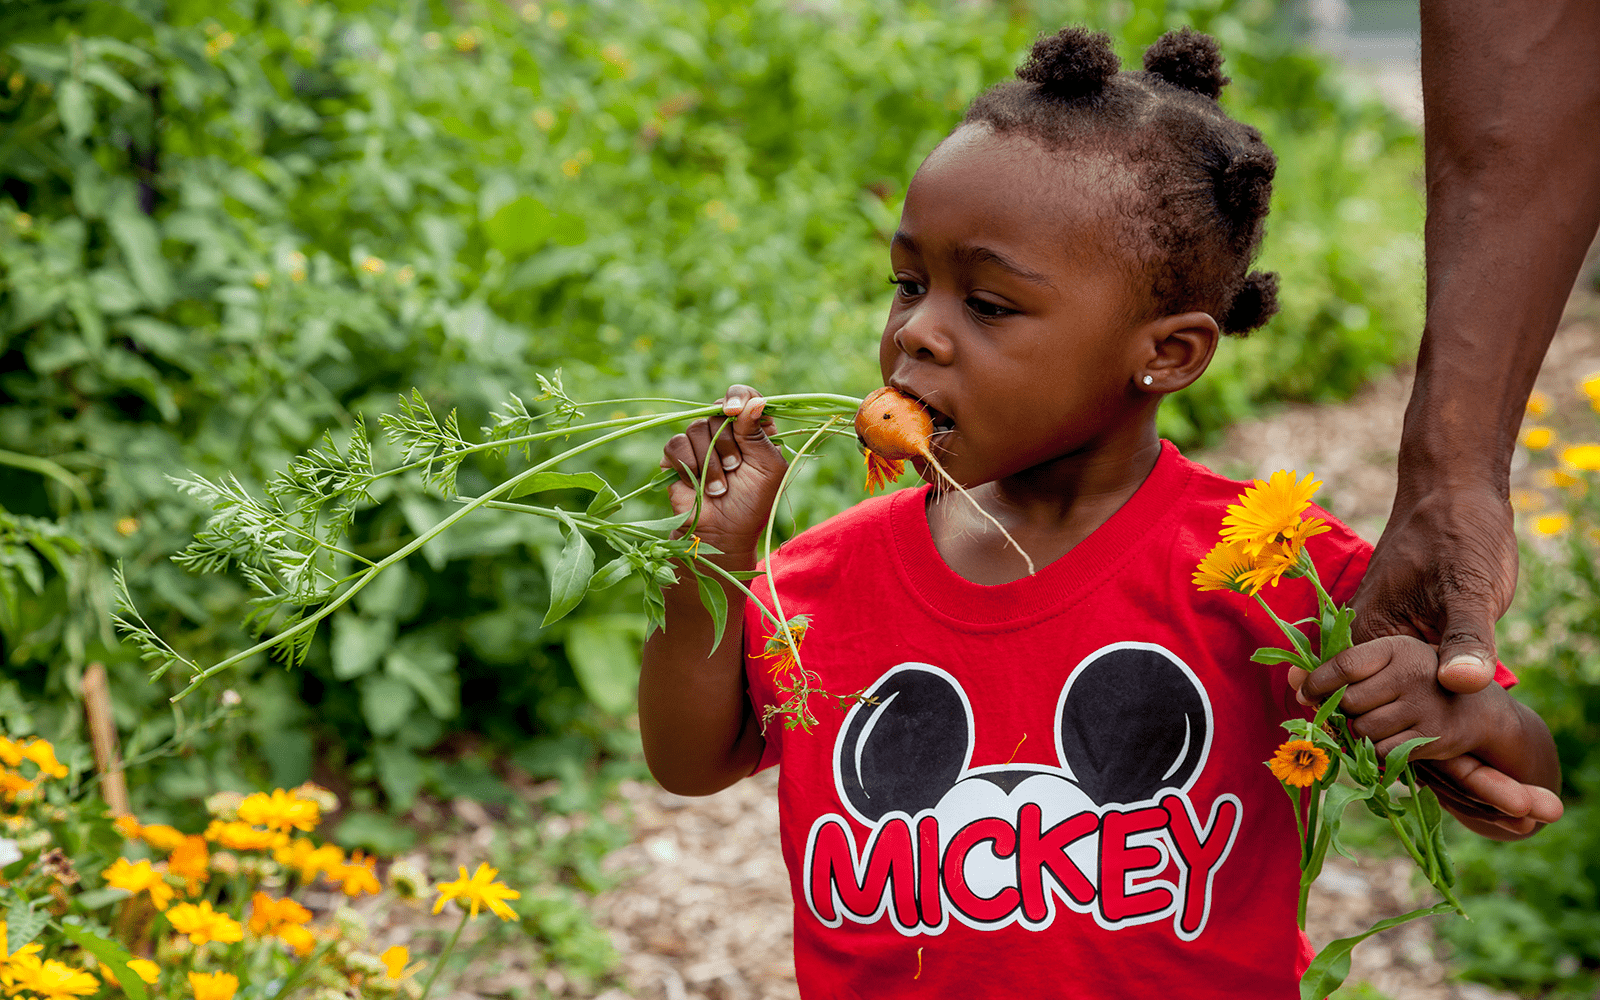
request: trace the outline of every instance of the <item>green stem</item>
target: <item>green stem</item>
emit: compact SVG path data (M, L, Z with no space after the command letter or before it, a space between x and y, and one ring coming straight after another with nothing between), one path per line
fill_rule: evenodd
M404 559L466 516L514 489L517 485L555 465L617 439L655 427L722 412L721 405L710 405L696 410L627 419L628 425L574 447L515 475L470 501L444 519L362 573L344 593L287 629L192 675L189 684L170 700L177 701L191 693L211 676L256 654L273 648L310 629L347 603L377 575L390 566ZM768 401L821 400L841 405L849 403L853 410L859 406L859 400L828 394L771 397ZM527 437L544 437L570 433L583 428L566 428ZM505 439L494 446L516 443L518 439ZM822 426L831 426L837 414ZM770 519L767 534L770 540Z
M13 452L6 450L0 450L0 464L29 471L54 479L67 488L77 502L82 511L87 512L92 509L93 505L86 486L80 478L53 461L35 456Z
M426 982L417 1000L426 1000L446 961L453 952L461 934L470 916L470 911L464 910L460 921L445 948L435 961L435 965Z
M294 968L286 978L283 984L275 995L276 998L287 998L291 992L319 961L329 951L334 947L334 942L329 941L323 944L311 953Z
M1258 592L1252 595L1291 642L1300 659L1297 665L1309 672L1313 672L1320 663L1309 663L1313 656L1309 638L1297 628L1280 619Z

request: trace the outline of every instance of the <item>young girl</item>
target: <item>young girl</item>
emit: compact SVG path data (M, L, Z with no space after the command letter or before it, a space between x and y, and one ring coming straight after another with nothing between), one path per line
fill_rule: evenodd
M988 90L915 174L891 248L895 296L879 349L884 380L923 401L935 421L938 458L1033 559L1035 576L996 527L962 498L921 488L869 500L788 542L773 561L784 614L809 616L801 657L829 691L867 694L808 731L759 726L763 708L780 703L765 650L772 631L753 607L719 647L692 582L668 591L668 627L648 642L638 696L646 760L665 788L706 794L780 761L781 836L795 901L796 970L802 994L812 998L965 995L1291 997L1311 952L1294 919L1299 873L1294 814L1264 762L1284 738L1279 722L1305 712L1283 672L1250 662L1255 648L1283 642L1269 618L1233 593L1199 592L1191 578L1242 488L1185 459L1155 433L1158 403L1202 374L1222 332L1244 335L1275 312L1276 276L1247 271L1261 241L1275 159L1255 129L1229 119L1215 101L1225 81L1214 42L1187 30L1166 35L1145 56L1145 72L1120 72L1106 36L1068 29L1039 42L1013 82ZM1344 704L1383 751L1418 732L1441 737L1417 756L1484 761L1528 788L1532 818L1548 818L1558 776L1549 731L1498 686L1464 697L1437 688L1432 648L1397 637L1364 646L1300 682L1319 694L1352 680ZM749 570L784 466L752 389L735 385L725 397L728 420L697 423L667 444L663 466L687 471L672 496L680 512L693 505L692 473L707 467L707 500L695 530L731 570ZM1352 596L1371 548L1334 521L1308 548L1336 600ZM1315 612L1311 586L1301 579L1269 594L1278 614L1291 621ZM1451 798L1480 832L1506 833Z

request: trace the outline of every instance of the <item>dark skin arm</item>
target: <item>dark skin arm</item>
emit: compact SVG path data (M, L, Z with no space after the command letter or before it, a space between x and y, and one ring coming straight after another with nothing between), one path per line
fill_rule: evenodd
M1496 659L1494 628L1516 589L1517 551L1508 499L1510 458L1527 399L1600 217L1600 5L1592 0L1421 0L1422 68L1426 130L1427 227L1427 317L1400 449L1398 489L1393 511L1354 603L1356 641L1391 635L1417 636L1440 647L1438 681L1453 692L1477 692L1490 684Z
M686 795L712 794L751 774L766 746L746 691L742 623L747 597L729 583L722 584L728 603L727 627L721 644L713 650L714 624L700 601L697 584L687 568L678 569L679 582L665 591L666 627L654 633L644 646L639 687L640 728L645 759L654 777L667 790ZM706 496L695 534L724 554L712 558L729 571L754 570L761 533L787 464L767 434L771 424L762 417L763 400L749 386L735 385L723 396L725 417L697 420L667 443L661 467L680 470L680 479L669 488L674 512L685 513L694 507L696 470L705 468Z
M1438 737L1413 752L1419 778L1435 789L1443 806L1474 832L1496 840L1523 839L1561 816L1559 765L1554 741L1542 719L1496 684L1466 695L1450 691L1436 681L1438 658L1435 648L1414 638L1394 635L1351 648L1309 675L1295 669L1290 675L1303 703L1314 704L1349 684L1340 706L1351 719L1351 732L1372 739L1380 757L1406 741L1421 736Z

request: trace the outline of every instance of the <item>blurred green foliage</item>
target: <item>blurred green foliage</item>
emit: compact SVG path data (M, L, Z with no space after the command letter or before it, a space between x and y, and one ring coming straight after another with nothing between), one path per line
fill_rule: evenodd
M151 684L104 627L105 564L119 561L150 623L200 660L240 647L247 592L233 577L190 577L168 562L204 515L164 477L232 472L251 488L322 434L387 410L412 385L475 428L496 403L559 366L576 398L652 395L712 399L732 380L774 391L865 391L876 384L875 342L888 297L886 247L909 176L982 87L1005 78L1038 32L1074 20L1110 29L1130 61L1166 27L1189 23L1218 35L1228 56L1230 109L1265 132L1282 163L1264 265L1283 272L1283 315L1249 340L1226 343L1208 377L1165 409L1166 433L1193 444L1270 400L1337 396L1408 353L1420 320L1418 146L1408 127L1349 92L1278 30L1276 5L1255 0L805 5L783 2L436 4L347 0L43 0L0 8L0 498L17 525L0 533L0 645L12 683L1 693L56 739L72 734L82 665L107 661L126 750L135 759L185 725L163 707L174 682ZM635 740L625 717L642 626L636 592L608 591L550 629L541 626L559 530L509 513L444 537L360 595L292 673L261 662L232 677L248 709L215 738L134 767L133 788L171 812L215 788L342 779L368 814L408 808L422 792L493 799L505 789L483 750L464 751L451 734L478 731L533 777L563 779L576 806L598 759L627 760ZM448 508L444 500L398 486L358 516L348 544L365 555L388 553ZM817 521L859 498L858 457L844 449L805 470L787 530ZM654 469L661 442L636 440L616 449L606 474ZM500 469L465 466L463 494ZM356 824L352 839L384 836L377 820Z

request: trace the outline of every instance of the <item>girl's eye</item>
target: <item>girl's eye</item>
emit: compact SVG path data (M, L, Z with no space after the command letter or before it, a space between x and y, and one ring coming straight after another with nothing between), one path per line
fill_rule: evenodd
M1013 314L1017 311L980 298L972 297L967 300L968 307L977 315L984 318L997 318Z
M896 286L899 296L908 298L918 296L926 293L926 288L919 283L911 279L891 278L890 284Z

